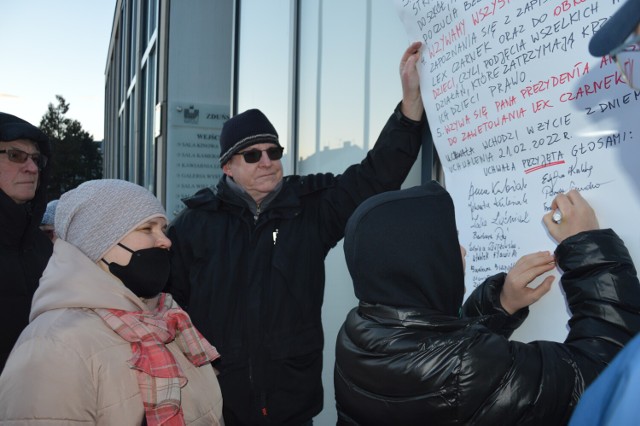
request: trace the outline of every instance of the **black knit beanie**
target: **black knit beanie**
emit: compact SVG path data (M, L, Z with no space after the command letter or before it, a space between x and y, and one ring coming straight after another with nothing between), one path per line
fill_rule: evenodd
M227 163L234 154L249 146L261 143L271 143L280 146L277 133L274 127L265 115L259 109L250 109L231 118L224 123L220 137L220 144L221 148L220 157L220 164L223 165Z

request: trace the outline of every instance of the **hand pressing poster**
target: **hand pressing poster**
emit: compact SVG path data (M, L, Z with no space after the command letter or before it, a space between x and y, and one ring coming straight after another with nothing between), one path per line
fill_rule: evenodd
M423 41L420 67L422 94L432 135L445 172L445 183L454 200L461 244L467 248L466 288L468 294L489 275L508 270L522 255L541 250L555 250L555 244L541 221L556 195L576 188L595 209L601 228L613 228L625 242L637 264L640 256L640 94L626 85L616 65L610 57L594 58L587 52L590 38L619 6L618 1L606 0L446 0L394 0L410 41ZM526 341L541 339L561 341L566 337L569 314L556 272L556 278L551 291L531 308L529 319L512 337L517 340Z

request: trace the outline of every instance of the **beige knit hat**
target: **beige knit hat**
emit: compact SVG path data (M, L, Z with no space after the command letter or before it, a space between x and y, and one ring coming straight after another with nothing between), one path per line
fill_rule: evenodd
M130 232L143 223L155 217L162 217L166 219L165 210L157 198L146 189L136 184L124 180L108 179L88 181L65 193L61 197L56 208L55 221L55 231L58 237L77 247L95 263Z

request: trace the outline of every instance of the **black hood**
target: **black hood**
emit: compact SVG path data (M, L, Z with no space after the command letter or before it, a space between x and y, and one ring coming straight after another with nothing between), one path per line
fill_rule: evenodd
M400 307L427 308L448 315L457 316L464 297L464 275L455 219L454 205L448 192L434 180L423 185L404 190L386 192L370 198L361 204L349 219L345 232L344 247L347 265L353 281L356 297L363 302Z

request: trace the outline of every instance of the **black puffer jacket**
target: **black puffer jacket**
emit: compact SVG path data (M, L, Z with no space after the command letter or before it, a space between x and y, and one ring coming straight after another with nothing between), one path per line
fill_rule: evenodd
M222 387L226 424L300 424L320 412L324 400L321 379L323 339L321 316L325 280L324 260L329 250L343 237L345 224L353 211L363 200L374 194L400 188L420 150L421 133L425 123L411 122L396 110L383 130L376 144L361 164L351 166L340 176L325 174L286 177L277 196L259 216L256 222L245 201L229 188L224 177L214 191L206 188L185 201L187 207L171 224L168 234L172 241L172 276L169 291L188 312L197 328L215 345L221 354L219 381Z
M23 204L17 204L0 189L0 306L0 325L0 371L2 370L12 348L23 329L27 326L32 297L38 285L39 280L52 252L52 242L39 228L46 206L46 197L45 190L49 176L49 164L40 173L40 182L33 201ZM0 113L0 140L6 142L18 139L30 139L38 144L40 152L50 158L51 152L48 138L34 126L10 114Z
M360 305L349 313L337 339L335 378L336 399L340 418L346 424L377 425L442 425L465 424L500 425L565 425L583 390L640 328L640 288L632 261L623 243L612 230L589 231L567 238L556 250L557 265L563 270L562 284L571 310L570 331L565 343L538 341L527 344L508 340L508 336L525 319L526 309L510 316L500 308L499 297L505 274L494 276L477 288L464 304L461 317L455 314L461 301L462 279L455 271L461 269L452 202L446 192L432 183L416 189L385 194L368 200L354 214L347 227L345 238L345 253ZM382 240L379 227L388 224L384 233L391 243ZM388 202L394 195L401 199Z

